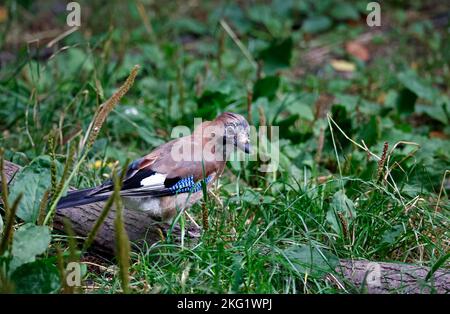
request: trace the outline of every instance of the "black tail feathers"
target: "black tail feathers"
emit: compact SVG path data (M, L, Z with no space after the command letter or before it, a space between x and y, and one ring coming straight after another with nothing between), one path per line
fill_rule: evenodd
M89 195L93 189L84 189L86 190L73 191L69 192L66 196L61 198L57 205L57 209L61 209L78 206L101 201L108 199L108 196Z

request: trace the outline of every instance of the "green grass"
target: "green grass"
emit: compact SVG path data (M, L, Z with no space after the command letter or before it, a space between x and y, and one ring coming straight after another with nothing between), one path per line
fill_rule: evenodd
M344 44L365 34L379 31L365 26L365 7L353 6L360 18L352 23L309 1L283 6L284 1L274 1L267 5L241 6L225 1L202 2L200 7L187 7L176 1L143 6L148 15L142 18L135 1L128 4L114 2L106 6L80 1L85 16L81 29L66 38L46 58L44 45L13 45L8 36L0 39L2 50L13 53L15 58L2 67L0 74L0 144L5 150L5 158L26 167L36 158L52 154L47 138L56 133L56 174L60 180L72 144L79 158L83 154L78 143L84 137L97 109L125 80L134 64L142 66L133 86L109 115L97 139L70 184L81 189L99 184L111 173L112 164L140 157L171 138L171 129L179 124L193 128L193 117L209 119L226 110L252 117L250 124L260 126L262 120L280 128L279 168L275 173L259 173L260 160L230 164L213 191L220 201L213 197L207 199L209 226L195 243L187 239L182 245L169 239L140 249L131 255L130 284L132 292L189 293L337 293L360 292L360 288L335 275L345 290L323 275L341 259L360 259L414 263L429 266L449 267L447 262L440 260L449 250L449 226L448 177L444 180L444 172L450 169L449 31L447 26L434 27L434 17L443 11L438 4L433 8L402 1L383 10L384 27L367 42L371 59L364 63L345 51ZM41 13L53 4L41 0L36 8L23 1L10 1L5 5L9 10L8 23L0 23L0 29L8 35L14 27L21 34L47 20ZM117 263L113 259L85 275L86 292L113 293L122 291ZM53 233L50 248L39 257L53 265L55 244L62 244L65 257L71 251L65 238ZM323 33L297 25L315 16L325 16L331 23ZM351 74L336 71L331 65L331 59L347 60L356 67ZM316 63L307 58L318 46L329 49L323 60ZM64 29L65 12L51 17L55 29ZM201 226L202 207L196 204L189 212ZM50 178L40 180L39 197L50 187ZM40 160L38 169L49 174L51 161ZM406 19L406 12L416 12L420 18ZM250 111L247 103L249 91L253 93ZM22 225L23 217L19 215L15 227ZM37 10L33 18L27 17L30 10ZM385 141L388 149L382 158ZM376 155L384 160L381 167Z

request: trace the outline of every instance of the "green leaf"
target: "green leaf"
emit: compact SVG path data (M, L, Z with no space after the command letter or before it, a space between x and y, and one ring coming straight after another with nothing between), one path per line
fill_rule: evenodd
M167 66L167 62L164 55L162 49L157 45L146 44L141 46L144 55L149 57L148 59L151 64L155 66L155 67L159 69L163 69Z
M436 89L435 89L427 82L423 81L414 71L410 70L408 71L402 72L398 74L398 79L404 87L408 89L419 97L423 98L430 101L434 101L438 94Z
M41 199L45 192L51 186L50 171L50 166L51 162L49 156L40 156L35 159L27 166L22 169L16 176L10 186L10 193L9 198L11 203L15 200L20 193L24 193L17 212L17 216L26 222L35 222L38 216ZM61 167L59 163L57 163L57 167L60 173L61 171Z
M299 272L304 274L308 274L309 276L319 278L334 270L338 264L338 258L334 255L323 249L320 249L306 245L302 245L298 246L293 246L289 247L283 251L284 255L295 268Z
M15 292L22 294L46 294L59 292L60 286L60 280L57 268L46 260L39 260L34 262L25 264L15 270L12 275L11 279L15 286Z
M346 110L350 112L356 110L357 105L360 100L360 97L358 96L347 94L337 94L334 102L340 104L345 107Z
M361 126L361 128L359 134L360 138L362 138L366 144L370 147L376 144L379 140L381 136L381 128L377 116L372 115L370 118L369 122Z
M138 126L136 129L140 137L147 143L153 146L153 147L157 147L160 145L164 144L164 141L161 139L153 135L155 134L150 132L150 131L143 127Z
M339 191L334 194L332 201L331 206L335 211L340 212L347 216L352 218L356 218L356 215L355 206L352 200L348 198L344 192L343 191Z
M289 106L289 111L293 114L297 114L302 118L309 121L313 121L314 119L314 115L310 106L304 103L300 102L295 102Z
M308 18L304 21L303 26L303 30L308 33L317 33L322 32L330 28L332 24L332 22L330 18L326 16L316 16Z
M242 255L234 255L233 260L232 268L233 272L232 291L234 291L238 292L240 290L239 288L242 283L243 283L245 274L244 273L243 266L245 262Z
M36 256L45 252L51 240L50 231L47 226L37 226L33 224L29 223L20 227L14 234L12 250L13 259L12 263L11 268L14 269L23 264L35 261Z
M1 214L0 216L0 236L2 234L3 230L3 220Z
M277 76L268 76L266 77L258 80L255 84L253 90L253 99L255 100L259 98L260 97L266 97L270 100L274 99L275 96L280 84L280 78Z
M249 203L253 205L267 204L271 204L274 200L273 197L260 194L254 191L250 190L246 190L241 197L241 200Z
M228 94L218 91L207 90L203 92L203 93L197 101L198 109L195 115L206 119L210 119L214 118L217 114L217 112L223 109L231 102Z
M220 108L224 108L229 102L227 94L218 91L214 91L206 90L197 101L199 106L199 107L210 106L215 106Z
M401 113L409 114L414 112L415 108L415 104L417 99L417 95L409 89L405 88L400 91L400 92L397 97L397 99L396 103L398 112Z
M274 74L277 70L289 67L291 61L293 46L293 41L291 37L280 40L276 40L271 43L266 49L262 50L259 54L259 59L263 61L264 72L270 75Z
M337 191L333 196L332 201L330 205L330 209L327 213L326 220L330 223L332 228L336 233L340 234L342 230L341 229L341 223L337 216L338 214L342 214L340 216L348 222L353 221L356 217L355 205L351 199L349 199L343 191Z
M347 3L337 3L333 5L333 7L330 12L330 15L334 18L338 20L358 20L359 18L359 14L357 9L354 5Z
M432 105L425 105L417 104L416 108L416 112L419 113L423 113L427 115L435 120L447 125L449 121L448 120L446 113L444 109L444 106Z
M330 224L332 229L338 234L342 234L340 233L342 232L340 223L335 213L335 212L331 209L327 211L326 217L326 221Z
M58 68L65 68L61 75L68 78L78 74L79 75L84 72L88 73L94 68L93 61L86 52L81 49L76 47L71 47L73 48L62 51L53 58L49 59L48 63L50 67L49 69ZM52 84L52 80L46 79L48 84ZM45 72L51 73L51 71L42 71Z
M249 8L248 13L249 18L254 22L263 24L270 32L270 33L274 35L281 34L283 30L283 20L278 15L280 12L277 10L275 10L269 6L265 5L254 5Z
M393 244L397 239L401 233L402 233L403 229L402 225L395 225L397 226L393 226L392 229L385 231L382 237L382 243Z
M171 26L172 27L178 32L182 34L193 34L200 35L204 34L208 32L208 30L205 24L201 23L194 19L188 18L181 18L179 19L175 19Z

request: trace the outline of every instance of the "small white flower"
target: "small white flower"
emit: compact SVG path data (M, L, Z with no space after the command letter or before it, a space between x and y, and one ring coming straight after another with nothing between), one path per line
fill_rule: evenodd
M125 109L124 113L127 115L134 116L138 116L139 112L138 111L135 107L133 107Z

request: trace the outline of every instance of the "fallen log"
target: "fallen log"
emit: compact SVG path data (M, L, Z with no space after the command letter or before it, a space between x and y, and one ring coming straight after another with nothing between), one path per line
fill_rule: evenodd
M359 260L341 260L335 273L327 277L340 289L346 289L341 281L346 281L355 287L356 291L349 292L380 293L450 293L450 273L448 269L440 269L435 272L428 281L424 280L431 269L427 267L409 264L378 262ZM161 235L165 234L170 226L162 225L143 212L124 210L124 217L125 227L133 248L141 248L144 242L151 244L161 240ZM75 233L79 236L87 236L102 211L102 203L96 203L76 207L57 210L54 220L54 229L64 232L64 220L66 219L70 222ZM97 252L110 255L114 252L115 245L114 232L114 224L115 212L112 208L93 242L92 248ZM5 160L4 170L5 176L9 184L16 173L21 167ZM200 230L194 226L190 226L186 235L189 239L199 238ZM180 230L175 228L172 233L175 239L180 237Z
M438 269L429 280L425 280L430 270L430 267L399 263L375 262L363 260L341 260L336 270L342 277L349 281L357 288L358 292L373 294L398 293L399 294L425 294L434 293L445 294L450 293L450 271L447 269Z

